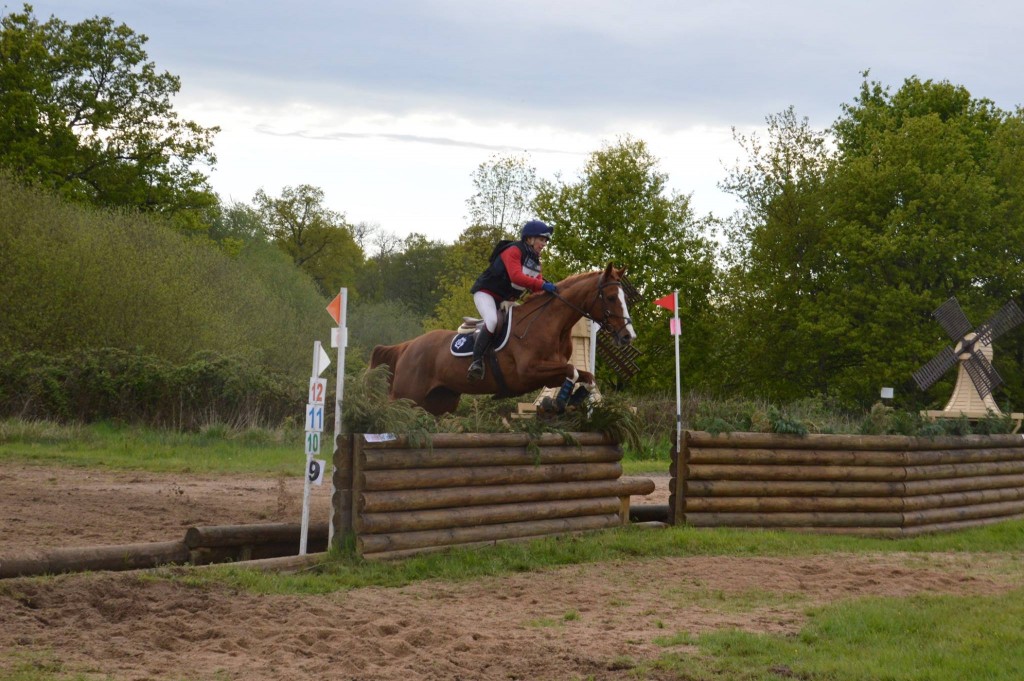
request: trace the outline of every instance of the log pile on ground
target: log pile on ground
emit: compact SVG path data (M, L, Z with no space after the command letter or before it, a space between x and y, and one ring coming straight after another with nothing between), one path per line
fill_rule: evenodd
M682 452L673 453L670 487L670 522L701 527L746 527L799 529L807 531L897 537L960 529L1024 516L1024 439L1019 435L983 435L936 437L821 435L798 436L761 433L724 433L719 435L689 431L684 433Z

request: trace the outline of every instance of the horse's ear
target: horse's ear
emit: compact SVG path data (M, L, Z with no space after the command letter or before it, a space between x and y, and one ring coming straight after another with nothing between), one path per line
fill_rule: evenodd
M607 265L603 275L603 279L607 279L611 277L614 273L614 269L613 262L609 261Z

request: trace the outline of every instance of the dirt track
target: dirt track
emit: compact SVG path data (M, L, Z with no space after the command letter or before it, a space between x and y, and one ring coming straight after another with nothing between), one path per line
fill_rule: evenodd
M0 581L0 671L35 662L61 661L66 672L108 675L116 679L384 679L628 679L633 663L687 648L659 646L655 640L681 632L697 633L721 626L761 632L797 632L807 606L861 596L921 593L998 593L1020 584L1022 566L999 557L898 554L793 558L730 558L698 557L614 562L454 583L431 581L393 589L371 588L318 596L263 596L221 588L200 588L126 572ZM301 508L301 480L114 473L0 465L0 557L50 547L161 541L179 538L190 525L298 520ZM321 488L314 496L314 518L327 518L329 488ZM743 594L749 608L716 609L722 595ZM653 502L665 503L662 480Z

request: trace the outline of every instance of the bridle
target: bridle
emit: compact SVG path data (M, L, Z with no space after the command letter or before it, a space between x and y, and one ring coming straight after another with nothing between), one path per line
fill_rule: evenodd
M532 312L539 312L548 306L556 299L578 312L585 318L595 323L602 329L613 335L617 332L605 328L605 324L611 319L617 317L623 319L623 328L631 323L631 318L624 315L613 312L605 300L603 294L605 287L616 286L622 287L622 282L617 280L611 281L605 281L605 276L603 272L595 292L593 301L586 307L592 307L600 300L603 308L603 318L599 320L585 309L564 298L560 293L552 293L552 298L545 302ZM528 325L521 335L516 335L523 340L536 317Z

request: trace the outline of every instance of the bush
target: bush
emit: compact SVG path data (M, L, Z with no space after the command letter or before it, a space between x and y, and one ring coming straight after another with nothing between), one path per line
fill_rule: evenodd
M101 420L195 431L211 423L228 424L233 427L255 427L280 424L293 416L302 405L305 388L287 377L271 374L240 359L207 353L197 354L189 362L177 365L152 356L132 354L118 349L106 348L73 355L54 356L39 352L13 353L0 360L0 417L87 423Z

